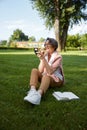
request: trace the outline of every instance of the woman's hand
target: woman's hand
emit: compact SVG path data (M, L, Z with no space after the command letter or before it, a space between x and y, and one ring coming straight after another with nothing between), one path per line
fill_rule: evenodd
M40 59L44 59L44 52L45 51L41 50L37 53L37 57Z

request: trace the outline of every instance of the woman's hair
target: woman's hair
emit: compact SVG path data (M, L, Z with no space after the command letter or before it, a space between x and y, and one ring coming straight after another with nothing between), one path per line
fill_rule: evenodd
M47 38L45 41L46 44L47 40L51 46L52 45L55 49L55 51L58 47L58 42L53 38Z

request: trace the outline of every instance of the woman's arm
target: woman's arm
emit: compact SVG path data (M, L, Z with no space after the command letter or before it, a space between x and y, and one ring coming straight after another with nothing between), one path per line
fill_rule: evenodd
M38 67L40 72L43 72L44 68L45 67L48 74L51 74L60 66L62 58L61 56L56 58L52 65L49 65L47 61L42 53L39 53L38 56L40 58L40 62L39 67Z
M45 58L45 54L42 52L40 52L36 55L39 57L40 61L40 63L38 67L39 71L42 72L44 71L44 68L46 68L46 72L49 74L51 74L53 71L52 67L49 65Z
M49 65L45 58L43 58L42 61L44 65L44 67L45 67L48 74L52 74L53 72L53 67Z
M38 70L42 73L44 70L44 65L42 61L41 59L38 67Z

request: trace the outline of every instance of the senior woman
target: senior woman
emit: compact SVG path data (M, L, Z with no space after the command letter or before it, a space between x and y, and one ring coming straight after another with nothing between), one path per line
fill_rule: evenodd
M24 97L24 100L36 105L39 105L41 100L42 95L45 93L46 93L47 89L52 86L55 87L55 86L57 87L62 86L62 85L64 81L64 76L62 66L62 57L57 51L58 46L58 42L55 39L51 38L47 38L44 45L45 49L45 50L44 54L43 51L39 51L37 54L37 55L40 60L40 62L38 68L39 69L33 68L31 72L30 83L30 89L26 97ZM38 83L40 80L40 85L38 89Z

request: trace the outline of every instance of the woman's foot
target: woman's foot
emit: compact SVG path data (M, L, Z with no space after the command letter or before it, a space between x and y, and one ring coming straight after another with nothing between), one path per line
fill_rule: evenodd
M27 96L24 97L24 100L36 105L39 105L41 100L41 94L37 91L35 90L37 89L30 89L30 90L27 95Z

